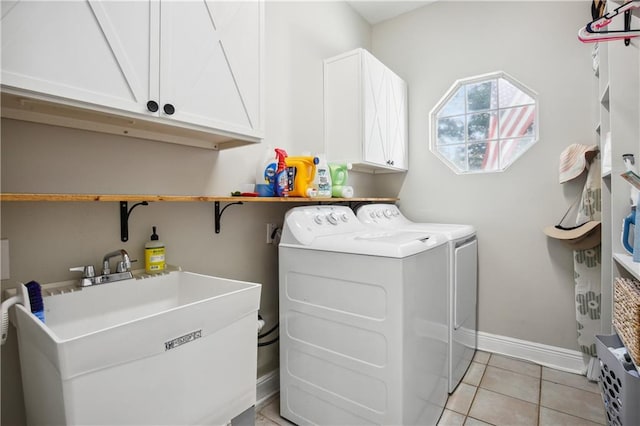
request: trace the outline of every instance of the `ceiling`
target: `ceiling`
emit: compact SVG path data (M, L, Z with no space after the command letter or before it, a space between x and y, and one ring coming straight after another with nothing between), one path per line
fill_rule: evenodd
M372 25L382 22L418 8L435 1L436 0L423 0L401 1L388 0L384 1L356 0L347 0L347 3Z

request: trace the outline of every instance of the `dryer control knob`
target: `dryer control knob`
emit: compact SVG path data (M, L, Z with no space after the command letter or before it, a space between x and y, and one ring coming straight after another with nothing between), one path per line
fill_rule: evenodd
M382 211L378 210L376 213L376 216L379 218L381 218L383 214Z
M392 214L392 213L391 209L388 209L384 210L384 215L386 218L390 218Z
M369 214L372 219L375 219L376 216L375 211L370 211L370 213Z
M349 218L349 217L346 213L342 213L341 218L342 221L344 222L348 222Z
M323 223L322 216L318 214L314 216L314 222L320 225Z
M333 225L337 225L338 221L338 219L335 212L332 212L327 215L327 219L329 223Z

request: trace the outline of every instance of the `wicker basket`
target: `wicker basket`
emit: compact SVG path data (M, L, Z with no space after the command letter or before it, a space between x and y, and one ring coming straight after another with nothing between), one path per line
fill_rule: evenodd
M625 345L629 353L636 365L640 366L640 282L634 280L622 278L616 278L614 284L614 315L613 322L618 334Z

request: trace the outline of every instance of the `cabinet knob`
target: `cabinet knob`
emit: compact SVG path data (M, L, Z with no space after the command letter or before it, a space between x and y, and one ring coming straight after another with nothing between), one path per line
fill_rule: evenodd
M165 114L170 115L174 114L175 110L174 106L171 104L165 104L163 107Z
M152 100L149 100L146 105L149 112L157 112L159 108L159 107L158 103Z

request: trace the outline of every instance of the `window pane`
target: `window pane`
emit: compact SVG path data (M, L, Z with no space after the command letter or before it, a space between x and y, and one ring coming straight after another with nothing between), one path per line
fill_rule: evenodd
M437 116L440 117L446 117L465 114L464 104L465 98L465 90L464 86L457 90L453 96L452 96L438 113Z
M535 142L535 138L531 137L525 137L527 138L511 139L504 140L500 142L501 145L500 166L502 170L512 164L515 160L530 148Z
M453 164L458 170L463 171L467 171L467 157L466 159L467 152L466 145L456 145L442 146L438 148L438 152L447 160Z
M430 148L445 164L458 173L496 172L505 170L538 140L538 115L536 93L503 72L497 72L456 81L439 102L431 111L431 135Z
M499 148L498 141L490 141L492 142L470 144L468 145L469 167L469 171L494 171L499 170L499 154L498 150Z
M503 108L520 105L531 104L535 102L533 98L528 95L507 80L500 78L499 81L499 107Z
M464 143L465 139L464 140L465 116L458 116L460 117L442 118L437 120L438 129L437 130L437 145L443 145L459 143Z
M478 141L492 139L497 137L496 125L497 121L495 112L487 112L483 113L471 114L468 119L468 141Z
M511 108L500 111L500 138L510 138L524 136L532 136L534 133L535 125L535 105L528 105L530 106Z
M467 85L467 108L469 112L492 109L497 109L497 95L496 80L491 80L489 81Z

